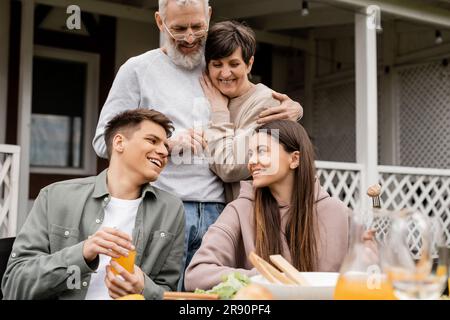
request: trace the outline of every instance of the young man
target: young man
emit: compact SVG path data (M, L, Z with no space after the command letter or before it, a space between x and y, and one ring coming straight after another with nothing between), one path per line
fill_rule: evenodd
M204 51L211 12L207 0L159 0L159 11L154 15L164 41L164 46L130 59L120 68L101 113L93 145L98 156L106 157L106 149L103 138L105 125L115 114L129 108L156 106L174 122L175 129L173 138L169 140L169 153L178 157L178 151L183 150L185 155L203 148L208 144L201 128L209 123L209 108L201 87L199 80L204 68ZM209 168L209 161L201 156L183 157L182 161L177 157L170 158L167 168L155 185L176 195L183 200L186 214L185 263L186 267L201 243L202 237L224 208L225 200L223 182ZM277 95L282 101L281 106L268 109L261 114L261 122L270 121L279 118L299 118L302 114L301 106L283 95Z
M5 299L106 299L117 298L130 294L143 294L146 299L161 299L164 291L176 289L182 263L185 219L182 202L172 195L149 184L155 181L168 161L167 139L173 128L170 120L159 112L147 109L135 109L118 114L106 125L104 134L110 166L97 176L60 182L48 186L42 189L23 227L16 238L2 283L2 289ZM130 273L110 259L128 255L132 249L136 251L134 273ZM118 271L121 277L113 275L111 267Z

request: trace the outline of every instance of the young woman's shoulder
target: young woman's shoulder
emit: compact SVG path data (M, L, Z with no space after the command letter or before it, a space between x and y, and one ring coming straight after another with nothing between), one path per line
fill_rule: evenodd
M253 201L245 198L237 198L228 204L223 211L217 221L224 221L228 220L233 219L239 220L246 219L253 214L253 210L254 206Z
M240 223L246 223L250 221L253 214L254 202L254 192L250 181L242 181L240 184L241 189L238 198L229 203L225 208L219 217L216 223L228 224L234 221Z

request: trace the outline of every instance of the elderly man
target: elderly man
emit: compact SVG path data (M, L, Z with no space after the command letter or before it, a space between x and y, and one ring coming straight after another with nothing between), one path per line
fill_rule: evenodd
M209 109L200 84L199 79L204 69L204 50L211 12L207 0L159 0L159 10L155 15L156 21L164 40L164 46L129 59L120 69L116 77L106 102L102 110L93 143L96 153L101 157L106 156L103 136L105 123L118 112L130 108L156 108L168 116L174 123L175 131L173 136L169 141L169 150L171 154L167 168L158 181L156 185L162 189L173 193L183 200L186 217L185 260L186 267L201 243L201 239L208 228L216 219L224 208L225 200L223 183L209 168L208 158L198 156L198 150L208 145L202 130L209 122ZM284 95L274 94L282 100L282 104L278 107L263 111L261 122L269 121L279 118L290 118L295 120L301 116L302 110L301 106ZM184 157L191 151L195 152L192 157ZM183 152L182 162L177 156Z
M176 289L180 274L183 252L185 218L182 202L174 196L148 184L155 181L167 162L167 138L173 129L170 120L162 114L154 110L139 109L126 111L117 115L107 124L104 135L110 162L109 168L97 176L55 183L42 189L24 225L16 239L2 283L2 289L5 299L110 299L132 294L142 294L147 299L162 299L164 291ZM133 260L129 263L130 268L113 260L119 258L123 261L125 257L134 258L134 271ZM114 275L113 270L119 273L121 277Z

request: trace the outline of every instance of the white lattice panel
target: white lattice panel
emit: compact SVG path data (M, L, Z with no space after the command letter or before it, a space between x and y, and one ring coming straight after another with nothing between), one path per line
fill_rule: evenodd
M0 238L14 236L16 232L17 211L18 199L18 189L19 167L19 147L13 146L0 145Z
M436 224L443 231L445 244L450 248L450 170L442 170L385 166L378 167L380 173L379 180L382 187L381 198L382 212L398 210L405 208L417 210L421 213L433 218ZM363 167L354 163L343 163L316 161L317 175L320 179L321 184L330 195L338 197L350 208L359 208L361 196L366 197L366 191L361 192L361 176L363 172ZM376 236L379 241L384 242L390 227L391 222L389 214L374 215L371 225L377 230ZM407 241L411 252L415 258L419 258L421 251L420 235L415 225L411 224Z
M322 161L331 161L354 162L356 158L356 135L355 84L354 81L315 89L314 97L313 120L313 129L312 134L317 153L317 158ZM378 107L378 129L382 121L388 121L385 114ZM382 132L378 131L378 154L380 159L382 144L381 136ZM378 101L381 101L381 85L379 76L378 81Z
M320 179L320 182L323 188L332 196L338 197L342 201L350 208L357 208L359 205L359 201L361 193L360 187L361 179L361 172L358 170L347 170L318 167L317 171L317 175Z
M415 209L428 216L436 218L444 232L446 245L450 248L450 175L441 176L435 175L422 175L380 172L380 183L382 187L381 199L382 207L389 210L397 210L405 208L410 208Z
M445 67L439 62L424 65L411 67L398 71L399 77L399 122L400 126L399 141L399 157L401 166L439 168L450 168L450 67Z
M312 134L313 140L317 153L317 159L325 161L331 161L354 162L356 158L355 151L356 138L355 137L355 87L354 82L343 83L335 86L322 88L316 88L314 94L313 121L313 130Z

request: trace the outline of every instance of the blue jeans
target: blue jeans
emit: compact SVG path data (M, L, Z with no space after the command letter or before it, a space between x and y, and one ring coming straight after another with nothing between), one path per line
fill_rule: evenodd
M196 202L183 202L184 206L186 223L185 228L185 244L182 269L180 280L178 284L178 291L184 291L184 272L191 260L193 256L200 246L204 235L210 226L215 222L225 206L225 204L213 202L206 203Z

